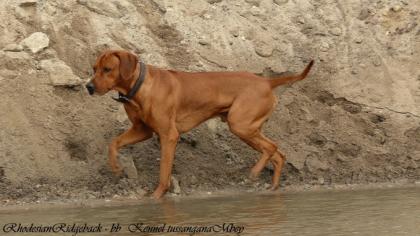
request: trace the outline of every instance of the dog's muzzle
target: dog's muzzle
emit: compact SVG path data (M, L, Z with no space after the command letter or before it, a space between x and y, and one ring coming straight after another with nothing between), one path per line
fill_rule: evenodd
M85 86L88 91L89 94L92 95L93 95L95 91L95 87L93 83L91 82L90 82L85 85L87 86Z

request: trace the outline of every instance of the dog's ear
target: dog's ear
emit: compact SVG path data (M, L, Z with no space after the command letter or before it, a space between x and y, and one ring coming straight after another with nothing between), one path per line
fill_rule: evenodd
M137 56L131 53L123 51L118 51L113 54L118 57L120 61L119 67L120 75L123 79L128 79L132 76L135 71L138 60Z

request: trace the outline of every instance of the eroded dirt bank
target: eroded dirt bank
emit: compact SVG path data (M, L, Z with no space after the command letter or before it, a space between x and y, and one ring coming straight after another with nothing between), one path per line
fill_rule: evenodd
M136 166L137 178L114 179L106 165L107 145L112 137L130 127L122 107L107 96L89 98L81 86L89 76L92 62L101 50L108 48L122 48L138 53L147 63L162 67L189 71L246 70L269 76L287 71L298 72L312 57L317 61L310 78L295 85L278 89L279 103L272 117L265 126L265 133L276 141L289 159L282 177L282 186L354 184L389 182L413 182L420 179L420 56L420 4L417 0L399 1L325 1L251 0L230 2L225 0L200 0L181 3L173 0L115 1L83 0L75 1L8 0L0 2L0 92L2 96L0 104L0 198L5 201L28 201L85 198L111 198L115 196L141 196L152 190L158 181L159 147L156 137L146 142L124 149L121 154L125 164ZM211 120L181 138L177 151L173 174L181 189L171 190L184 195L197 191L211 191L223 189L255 190L264 188L270 180L270 168L265 169L258 183L248 183L247 176L258 155L230 133L225 125L217 120Z

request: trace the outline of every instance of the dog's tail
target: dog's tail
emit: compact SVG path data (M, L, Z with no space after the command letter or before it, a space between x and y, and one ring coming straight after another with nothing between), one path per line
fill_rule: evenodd
M314 63L314 60L311 60L302 73L298 75L285 76L281 76L271 80L269 80L270 86L273 88L284 84L293 82L297 81L302 80L307 76L312 67Z

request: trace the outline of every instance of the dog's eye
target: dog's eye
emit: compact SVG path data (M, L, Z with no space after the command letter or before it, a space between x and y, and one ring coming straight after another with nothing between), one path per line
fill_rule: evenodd
M105 67L105 68L102 70L106 73L111 71L111 68Z

